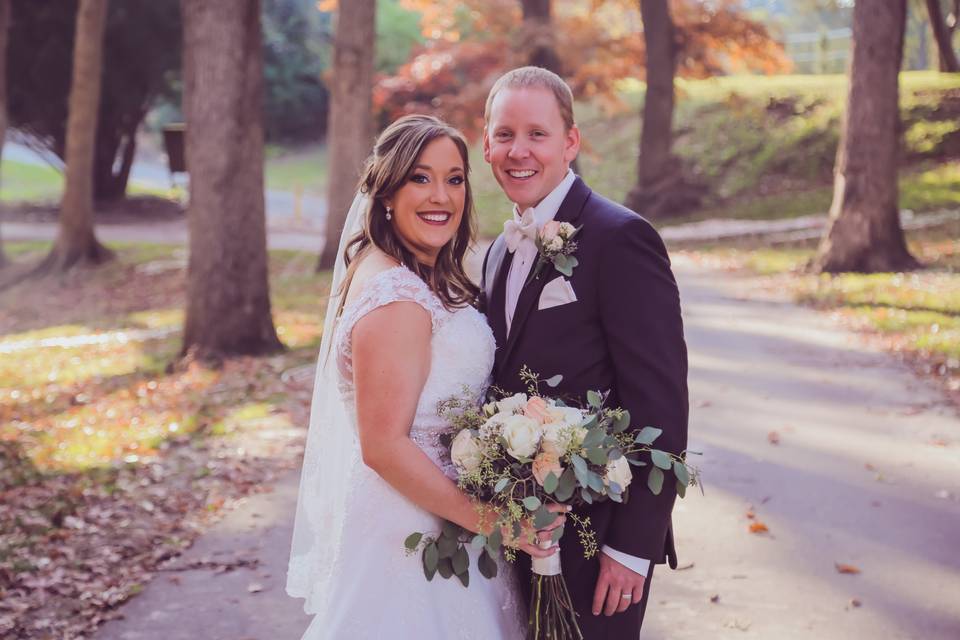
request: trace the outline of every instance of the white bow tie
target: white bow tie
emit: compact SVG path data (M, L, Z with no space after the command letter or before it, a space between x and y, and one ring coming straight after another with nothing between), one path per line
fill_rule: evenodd
M504 222L504 236L509 253L514 253L524 239L528 239L534 243L538 230L538 228L534 219L534 212L533 208L527 208L521 216L519 222L514 218L509 219Z

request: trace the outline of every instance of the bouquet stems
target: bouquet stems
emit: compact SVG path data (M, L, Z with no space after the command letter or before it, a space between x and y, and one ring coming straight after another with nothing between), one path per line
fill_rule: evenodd
M572 603L567 586L560 569L560 558L558 552L549 558L532 558L532 599L529 610L527 640L583 640L583 636L577 622L577 616Z

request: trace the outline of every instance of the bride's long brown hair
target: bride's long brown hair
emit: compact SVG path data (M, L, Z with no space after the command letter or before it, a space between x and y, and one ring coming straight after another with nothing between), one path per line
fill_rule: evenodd
M474 305L480 290L466 274L463 264L464 255L477 235L469 173L468 145L459 131L433 116L421 115L410 115L399 118L383 131L376 143L372 154L366 162L359 184L359 190L369 196L370 202L364 221L364 228L348 242L343 257L347 269L341 294L341 301L345 299L356 268L355 260L374 247L397 260L423 279L448 309ZM412 252L402 242L393 224L386 217L385 201L390 199L407 181L420 155L429 143L441 137L449 138L457 147L463 163L465 191L464 211L456 234L452 240L442 247L432 267L418 262Z

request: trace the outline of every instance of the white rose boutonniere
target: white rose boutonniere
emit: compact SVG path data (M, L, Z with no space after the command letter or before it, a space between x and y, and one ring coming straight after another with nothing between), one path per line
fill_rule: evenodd
M577 249L577 243L573 240L583 227L575 227L569 223L552 220L543 225L536 238L536 246L539 254L538 259L528 278L527 283L537 278L548 263L552 263L553 267L560 273L569 278L572 274L573 270L579 263L574 254Z

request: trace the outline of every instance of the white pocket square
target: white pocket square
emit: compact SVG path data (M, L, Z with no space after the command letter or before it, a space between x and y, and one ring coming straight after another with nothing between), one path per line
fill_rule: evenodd
M538 310L542 310L563 305L577 301L576 295L569 281L565 278L560 277L553 280L546 284L541 293L538 303Z

